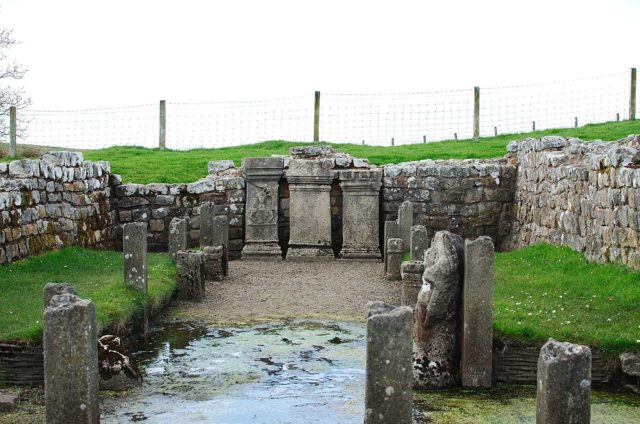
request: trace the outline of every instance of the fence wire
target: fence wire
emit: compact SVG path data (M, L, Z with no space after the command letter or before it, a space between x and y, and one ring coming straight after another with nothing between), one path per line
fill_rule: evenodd
M330 142L364 143L370 145L396 145L454 139L468 139L473 137L474 105L474 89L403 93L359 94L337 93L321 93L319 119L320 140ZM630 83L629 71L616 74L566 81L480 89L480 137L530 131L536 129L560 128L586 124L629 119ZM166 102L166 147L178 150L232 146L269 140L312 141L314 126L314 94L266 100L199 103ZM20 122L27 128L18 142L70 149L93 149L126 145L130 146L157 147L159 139L159 104L147 104L136 106L74 110L23 110L18 112Z

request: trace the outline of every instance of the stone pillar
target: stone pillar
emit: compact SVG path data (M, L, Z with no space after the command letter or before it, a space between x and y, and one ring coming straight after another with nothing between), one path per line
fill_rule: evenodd
M194 252L185 250L177 251L176 259L178 278L177 291L179 300L188 300L199 301L203 300L205 292L204 267L203 260L203 252Z
M384 227L383 248L383 254L384 268L385 274L387 269L387 250L388 240L392 238L399 238L398 224L397 220L395 221L385 221Z
M339 256L344 259L381 259L379 244L379 199L382 174L381 170L350 170L339 172L341 186L343 197L343 220L342 224L343 238L343 245Z
M402 288L402 294L401 301L402 305L414 308L416 304L418 296L422 286L422 277L424 270L424 261L404 261L401 266Z
M223 274L225 277L228 273L228 256L229 234L229 224L227 216L220 215L215 217L213 223L213 235L212 246L222 246L223 250L222 260L223 262Z
M215 204L212 202L203 202L200 207L200 247L210 246L214 245L213 238L214 228L215 208Z
M334 178L333 169L334 159L326 159L310 160L306 159L292 159L289 163L289 168L287 172L290 194L290 236L287 260L334 260L331 237L331 220L330 199L331 185Z
M591 352L588 347L550 339L541 349L538 361L537 376L536 424L588 424L590 420L591 362Z
M429 247L430 240L429 240L426 227L421 225L411 226L410 245L411 255L411 259L415 261L424 261L424 255L426 251Z
M124 274L125 282L146 294L147 290L147 223L126 223L123 227L123 243L124 265Z
M493 344L492 319L493 295L493 277L494 247L492 239L486 235L473 240L465 240L464 253L463 312L463 333L461 355L461 372L462 386L472 388L490 388L492 384L492 366Z
M49 304L54 296L59 295L66 294L77 295L76 291L70 284L66 283L47 283L44 288L44 305L45 309Z
M221 246L208 246L203 249L203 263L204 281L222 281L224 276L224 248Z
M401 272L400 274L403 249L403 241L399 238L390 238L387 243L387 264L385 277L389 280L395 281L401 279Z
M412 309L407 307L397 307L381 302L369 302L367 306L367 335L366 358L365 409L364 424L408 424L412 423L413 398L412 393Z
M400 206L398 210L398 219L399 237L402 238L405 248L410 248L411 233L411 229L414 224L414 220L413 203L410 201L404 201Z
M423 285L419 293L415 311L416 327L415 337L417 350L414 361L415 388L448 388L458 385L460 372L459 365L458 331L460 327L458 310L460 302L461 282L462 277L461 272L463 256L463 241L461 237L446 231L436 232L430 248L425 255L425 270L423 274Z
M188 229L187 220L183 218L173 218L170 222L168 234L168 250L170 258L175 261L177 250L184 250L188 248L188 242L187 235Z
M46 420L48 424L84 423L89 424L100 423L98 399L99 383L96 316L94 304L90 301L81 299L72 294L60 294L52 297L44 312L44 333L43 338Z
M245 214L245 243L242 253L242 259L282 260L282 252L279 245L278 228L279 181L282 177L284 164L282 157L267 157L263 158L243 158L243 166L247 188Z

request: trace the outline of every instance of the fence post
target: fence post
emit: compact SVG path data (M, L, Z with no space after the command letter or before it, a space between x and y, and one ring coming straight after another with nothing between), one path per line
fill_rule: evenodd
M574 120L574 127L577 128L578 126L578 117L575 117Z
M314 137L313 141L315 142L319 142L319 131L320 109L320 91L315 91L314 112Z
M11 106L10 109L10 120L9 118L10 134L9 157L14 158L17 156L17 146L16 142L17 134L17 127L16 110L16 106Z
M635 120L636 116L636 68L631 68L630 94L629 109L629 120Z
M478 140L479 136L480 104L480 87L475 86L474 89L474 107L473 130L473 138Z
M391 146L394 146L395 144L394 138L392 136L391 141Z
M160 100L159 109L159 148L162 149L166 148L166 100Z

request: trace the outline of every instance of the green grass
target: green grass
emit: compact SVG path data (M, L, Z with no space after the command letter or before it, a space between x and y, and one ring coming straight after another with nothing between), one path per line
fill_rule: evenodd
M84 151L84 156L88 161L106 160L110 161L113 173L121 174L125 182L140 183L185 183L195 181L207 175L207 162L211 160L231 159L239 166L243 157L259 157L274 154L287 154L289 147L310 144L279 141L270 141L249 145L212 149L198 149L187 151L178 151L140 148L136 147L114 147L105 149ZM450 140L434 143L405 145L396 147L368 146L349 144L331 144L336 150L350 154L356 157L369 159L371 163L378 165L425 159L446 159L493 158L503 156L506 152L506 146L510 140L554 134L569 137L577 137L587 140L601 139L610 141L619 139L633 133L640 133L640 120L588 125L579 128L553 129L528 133L503 135L483 138L478 141L469 140L459 141Z
M605 352L613 354L629 349L640 350L640 315L637 310L640 303L640 272L619 265L590 263L585 260L582 255L567 248L541 244L506 253L496 253L494 292L494 330L498 333L518 340L541 342L553 337L561 341L571 341L602 348Z
M43 289L47 282L68 282L75 288L80 297L90 299L95 303L98 323L100 328L118 329L126 326L135 315L142 312L145 299L136 290L125 285L123 277L123 260L121 252L91 250L78 247L71 247L26 259L0 268L0 341L40 341L43 329ZM175 288L175 267L166 254L150 253L148 257L148 275L149 293L146 301L152 310L158 307L171 296Z

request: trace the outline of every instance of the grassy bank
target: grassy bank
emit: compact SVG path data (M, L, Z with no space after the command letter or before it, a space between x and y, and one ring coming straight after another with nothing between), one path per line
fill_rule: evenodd
M165 254L148 253L148 272L149 294L146 300L137 291L125 285L123 277L123 260L121 252L91 250L77 247L73 247L40 255L12 264L0 268L0 341L40 341L43 329L43 288L47 282L68 282L75 288L80 297L90 299L95 303L99 328L117 328L127 325L134 316L142 311L145 300L152 310L157 307L170 297L175 287L175 267Z
M525 341L546 341L550 336L562 341L571 341L599 347L610 353L618 353L628 349L640 350L640 316L637 311L640 300L640 272L631 270L627 267L610 264L603 265L587 262L582 255L564 247L544 245L535 245L511 252L496 254L494 296L494 328L497 333Z

